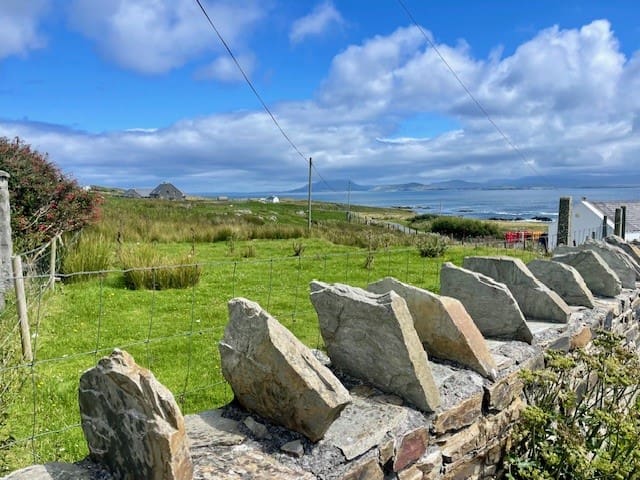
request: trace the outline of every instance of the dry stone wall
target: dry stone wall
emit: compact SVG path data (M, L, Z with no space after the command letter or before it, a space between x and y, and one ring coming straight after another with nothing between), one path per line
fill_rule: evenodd
M202 480L278 479L365 480L487 479L501 477L501 463L508 445L511 430L525 407L520 370L544 368L544 350L568 351L588 345L597 329L606 328L622 335L634 347L640 338L638 284L606 297L592 291L593 307L567 306L567 322L513 315L513 311L480 309L479 302L465 291L457 303L390 278L371 286L379 294L344 285L313 282L311 300L316 309L329 356L301 345L272 316L245 298L230 301L230 322L221 344L223 367L238 401L219 409L187 416L182 423L167 398L162 386L149 382L135 402L148 402L154 408L139 406L138 410L153 413L144 420L147 428L122 428L118 438L121 445L136 445L135 434L184 453L186 437L192 470L164 468L162 462L143 475L136 461L116 467L103 459L120 451L113 441L98 455L78 465L47 464L13 473L8 479L64 479L71 471L75 478L192 478ZM450 276L449 296L456 297L455 278L463 278L466 285L480 284L499 292L511 292L510 283L445 264L442 273ZM452 354L446 359L439 342L449 345L453 338L465 345L462 350L490 358L491 373ZM92 442L88 428L115 421L110 412L103 416L82 414L88 441ZM107 394L102 380L87 387L87 377L85 373L81 389L97 398ZM166 420L172 427L164 437L144 434ZM526 275L550 287L552 283L543 264L536 278L528 269ZM121 375L139 378L141 371L127 360ZM127 356L121 352L99 363L99 369L119 362ZM469 318L479 327L473 332L499 332L494 336L470 334ZM131 390L132 381L122 378L123 392L106 390L117 396ZM183 423L185 435L176 435L174 426ZM182 454L166 455L161 458L185 459ZM408 381L412 389L395 388ZM321 407L309 399L324 399ZM466 309L465 316L450 310ZM143 448L155 452L157 445ZM441 340L441 329L448 332Z

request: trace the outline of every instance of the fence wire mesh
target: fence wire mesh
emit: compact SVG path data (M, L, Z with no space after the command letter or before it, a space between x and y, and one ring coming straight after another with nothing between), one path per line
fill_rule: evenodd
M97 359L117 348L126 350L172 391L184 414L218 407L232 400L232 392L222 375L217 345L223 335L227 319L227 302L234 297L245 297L258 303L309 347L323 349L316 313L309 299L309 283L313 280L364 287L370 282L388 276L436 292L439 288L439 272L444 260L460 264L464 254L497 255L516 252L525 262L540 255L539 250L505 249L504 242L466 244L464 248L454 246L441 258L421 257L416 248L365 250L264 259L247 258L174 266L152 267L153 276L160 275L166 270L184 267L198 268L200 280L188 288L159 290L129 290L123 277L129 272L148 269L113 270L60 275L54 292L46 292L49 271L27 271L29 310L34 361L24 362L19 355L20 343L15 312L8 308L0 317L0 322L7 327L5 336L0 337L0 345L14 353L0 364L0 387L6 387L5 381L13 382L4 401L6 420L0 427L0 473L36 462L80 459L87 453L81 430L77 400L78 381L82 372L96 364Z

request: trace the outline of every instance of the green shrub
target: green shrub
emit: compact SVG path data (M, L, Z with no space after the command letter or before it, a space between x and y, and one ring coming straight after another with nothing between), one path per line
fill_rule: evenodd
M481 221L473 219L457 217L439 217L431 222L431 230L432 232L453 237L460 240L472 237L500 237L500 232L497 226L489 222Z
M244 246L241 252L241 256L244 258L251 258L256 257L256 250L255 245L251 244L247 244L249 245Z
M417 241L417 247L421 257L434 258L443 256L448 247L447 238L437 234L426 234L419 237Z
M638 398L640 391L637 375L640 365L639 356L632 350L622 346L623 338L607 332L599 332L590 351L578 350L569 354L562 352L549 352L546 356L547 366L544 370L522 372L526 387L525 392L528 404L514 430L512 448L506 460L505 467L508 479L631 479L640 477L640 454L637 446L640 441L640 406Z
M101 197L80 187L75 180L66 177L56 165L49 161L47 155L34 150L18 138L11 140L0 136L0 169L9 172L9 190L11 194L11 225L16 251L22 251L38 247L60 234L78 231L98 219Z
M184 256L176 261L161 255L151 246L144 245L124 250L120 254L120 260L124 270L124 279L126 287L133 290L147 289L152 290L157 290L187 288L196 285L200 279L201 269L190 256Z
M98 273L86 274L79 274L85 272L101 272L108 269L111 263L113 248L113 243L109 242L101 235L89 235L83 234L74 239L68 239L69 245L62 253L62 273L66 282L73 282L95 277Z

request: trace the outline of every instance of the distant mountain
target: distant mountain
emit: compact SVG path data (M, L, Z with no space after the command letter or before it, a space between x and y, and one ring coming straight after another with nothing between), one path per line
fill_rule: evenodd
M370 186L366 186L355 183L348 180L327 180L326 182L322 181L314 182L312 184L312 192L329 192L334 191L338 192L354 191L368 191L373 188ZM304 193L308 191L308 185L305 185L298 188L284 192L285 193Z
M435 182L430 184L423 184L414 182L405 184L383 185L379 185L372 188L371 191L387 192L408 191L420 191L446 189L479 189L484 187L483 184L464 181L462 180L452 180L450 181Z

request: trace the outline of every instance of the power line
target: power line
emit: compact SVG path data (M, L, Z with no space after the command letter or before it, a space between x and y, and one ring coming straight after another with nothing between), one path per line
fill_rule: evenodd
M302 158L306 161L307 157L303 154L287 134L277 120L251 81L238 61L227 43L211 19L200 0L195 0L218 37L239 70L248 85L265 110L271 118L273 122L283 136L298 154Z
M404 10L410 19L419 30L425 38L430 46L435 52L467 94L495 129L510 147L521 157L524 162L532 171L538 175L541 175L535 167L530 163L530 161L494 121L480 102L475 97L456 72L447 61L434 43L418 23L406 5L403 0L397 0L400 5Z

